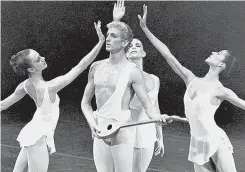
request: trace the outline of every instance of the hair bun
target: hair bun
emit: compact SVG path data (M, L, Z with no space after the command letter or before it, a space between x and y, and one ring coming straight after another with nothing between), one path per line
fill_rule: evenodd
M29 51L27 50L22 50L22 51L17 53L17 54L12 56L10 60L10 64L14 71L16 73L21 76L26 75L27 75L28 71L27 70L30 66L29 59L27 57L29 53Z

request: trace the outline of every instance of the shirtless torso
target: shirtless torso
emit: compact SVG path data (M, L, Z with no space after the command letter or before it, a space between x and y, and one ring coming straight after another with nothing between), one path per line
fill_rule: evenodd
M115 91L118 79L122 71L127 65L127 64L131 62L126 61L125 63L114 66L111 65L108 60L101 60L103 61L96 62L92 70L93 70L94 80L95 93L97 108L98 111L112 95ZM128 110L129 108L129 103L133 96L134 92L132 88L132 79L129 78L129 81L125 90L124 95L122 99L122 110Z

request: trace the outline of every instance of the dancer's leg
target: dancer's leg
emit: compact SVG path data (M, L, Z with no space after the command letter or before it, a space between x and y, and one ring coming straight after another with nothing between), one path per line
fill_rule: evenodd
M219 147L217 151L212 157L213 160L216 166L217 171L220 172L237 172L235 165L235 164L232 152L226 144L222 143Z
M216 172L215 167L211 159L209 159L211 160L203 165L199 165L195 163L192 164L194 164L194 168L195 172Z
M111 149L115 166L115 172L132 172L133 158L133 145L127 144L122 144L118 145L115 145L111 147Z
M111 151L110 146L105 143L102 139L97 139L99 138L94 137L93 149L93 153L95 165L97 170L97 172L113 172L114 168L112 155Z
M132 172L133 162L133 152L135 133L135 127L128 127L130 128L125 128L120 130L118 134L114 137L112 139L112 144L111 149L114 162L115 170L115 172Z
M27 152L28 164L28 168L29 172L47 172L49 163L49 157L48 150L46 142L46 136L44 136L38 140L35 144L35 145L30 146L26 147L25 148Z
M25 149L25 148L22 147L20 152L17 158L14 168L13 172L27 172L28 166L27 153Z
M152 143L152 146L148 148L134 148L133 163L133 172L146 172L147 169L152 159L154 151L154 143Z

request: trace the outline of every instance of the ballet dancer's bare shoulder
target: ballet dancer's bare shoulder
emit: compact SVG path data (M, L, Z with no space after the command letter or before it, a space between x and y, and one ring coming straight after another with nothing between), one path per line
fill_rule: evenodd
M173 70L183 79L187 86L194 77L195 79L195 76L190 70L186 68L182 65L179 62L170 51L168 47L156 37L154 36L148 28L146 23L147 13L147 7L145 4L143 7L143 16L138 15L138 17L140 21L140 26L147 37L158 51L159 51Z
M234 105L245 110L245 101L237 96L235 92L230 89L229 89L225 87L222 87L218 89L214 94L214 96L220 99L220 100L224 100L228 101Z
M81 60L75 67L66 74L62 76L57 77L50 81L44 81L42 75L42 71L47 68L47 64L45 61L45 57L42 57L39 53L32 49L23 50L19 52L11 57L10 63L15 73L22 75L28 75L30 82L35 84L38 88L42 88L44 83L45 82L49 84L49 91L55 94L70 83L91 64L98 54L105 41L104 35L102 33L100 28L101 26L100 20L97 24L95 22L94 24L99 40L95 47L83 58ZM6 109L21 99L27 94L24 88L24 82L20 83L13 93L5 99L0 102L1 111Z

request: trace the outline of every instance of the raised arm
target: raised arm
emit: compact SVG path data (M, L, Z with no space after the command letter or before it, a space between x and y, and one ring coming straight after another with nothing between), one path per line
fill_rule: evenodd
M57 92L69 84L80 74L89 66L96 57L97 56L105 41L105 38L102 32L101 31L101 23L99 20L98 23L94 23L95 28L99 39L99 41L96 46L92 49L92 51L87 54L77 65L66 74L62 76L56 78L51 81L52 88L54 88Z
M18 101L24 97L26 93L24 89L24 84L22 83L24 82L20 83L12 94L6 98L4 100L0 101L0 107L1 107L0 111L2 111L6 109Z
M219 88L215 94L216 97L222 100L224 100L228 101L234 105L245 110L245 101L237 96L233 91L227 88L223 87Z
M97 62L91 65L88 78L88 82L85 89L83 97L81 103L81 108L85 117L86 118L89 125L94 135L97 132L95 131L99 131L98 127L93 116L93 111L91 103L93 97L95 92L94 79L94 73L96 66L99 63Z
M113 21L120 21L123 16L125 15L125 11L124 0L117 0L117 3L114 4L113 13Z
M190 84L189 83L195 76L192 72L180 64L178 60L173 56L168 47L152 34L150 30L148 28L146 24L147 12L147 7L145 4L143 7L143 16L142 18L139 14L138 17L140 21L140 25L143 31L146 35L147 37L154 46L162 55L173 70L185 81L186 85Z

